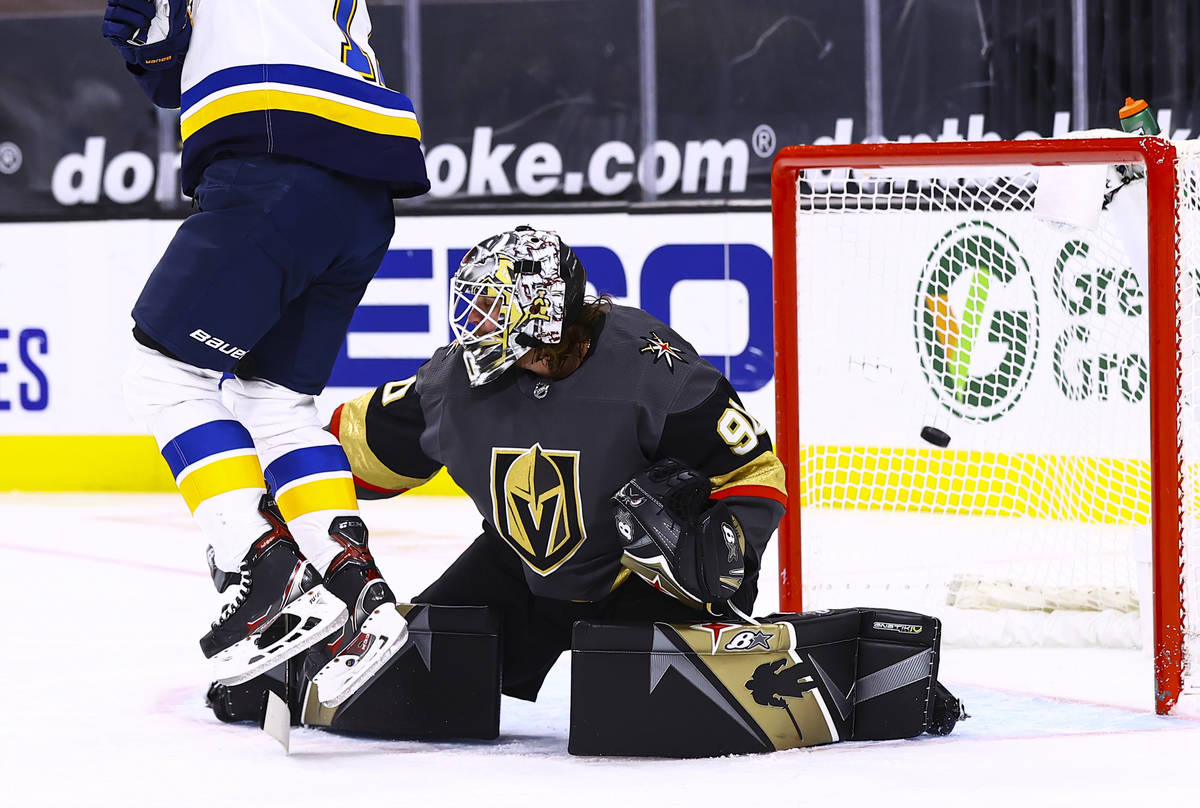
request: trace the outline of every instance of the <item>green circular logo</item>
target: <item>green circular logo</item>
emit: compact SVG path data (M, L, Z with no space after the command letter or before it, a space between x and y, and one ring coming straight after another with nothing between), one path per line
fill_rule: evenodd
M995 421L1015 406L1031 377L1038 345L1038 301L1030 270L1013 239L991 223L977 220L962 223L945 234L930 253L919 282L914 310L915 337L922 369L939 402L958 417L975 422Z

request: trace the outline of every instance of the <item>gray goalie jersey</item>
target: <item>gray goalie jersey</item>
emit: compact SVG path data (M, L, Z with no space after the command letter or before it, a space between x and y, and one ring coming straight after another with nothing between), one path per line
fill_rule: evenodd
M615 306L604 319L580 368L562 380L547 380L519 368L480 388L469 387L462 357L454 344L438 350L413 378L388 383L337 408L330 426L347 453L362 498L388 496L417 487L444 466L482 514L486 529L523 560L525 577L532 594L564 600L598 600L624 581L620 540L613 521L611 495L634 475L662 458L673 457L704 473L712 480L714 498L724 499L741 522L747 538L747 574L743 587L757 587L758 562L785 509L784 474L765 429L744 409L729 381L668 326L639 309Z

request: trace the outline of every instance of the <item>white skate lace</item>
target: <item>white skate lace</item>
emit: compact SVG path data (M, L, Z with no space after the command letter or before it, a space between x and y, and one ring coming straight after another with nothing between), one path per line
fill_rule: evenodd
M238 588L231 601L224 604L219 616L212 624L213 629L218 628L243 604L249 593L251 580L251 574L247 564L243 561L239 568L240 580Z

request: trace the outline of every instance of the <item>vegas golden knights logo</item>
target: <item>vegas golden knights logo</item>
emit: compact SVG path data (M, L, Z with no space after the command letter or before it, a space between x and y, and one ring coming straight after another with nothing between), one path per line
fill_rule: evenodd
M493 524L512 548L532 570L543 576L548 575L571 557L586 539L581 510L578 463L579 452L546 450L536 444L528 449L493 448L491 470L493 509Z

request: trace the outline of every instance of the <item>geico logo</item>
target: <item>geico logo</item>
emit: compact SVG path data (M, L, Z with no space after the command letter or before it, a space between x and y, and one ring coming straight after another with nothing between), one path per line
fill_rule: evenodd
M493 143L493 127L476 127L469 153L455 144L443 143L429 149L426 158L433 197L446 197L461 193L465 184L467 196L505 196L517 193L536 197L559 191L570 196L582 193L585 187L602 196L619 196L635 183L661 194L677 189L683 193L738 193L746 190L750 148L746 140L735 138L723 142L713 139L687 141L682 148L662 139L639 155L630 144L620 141L604 141L593 150L584 170L565 170L561 150L552 143L539 142L528 145L513 157L517 146L511 143Z
M572 245L589 272L589 294L609 294L622 303L639 306L687 335L698 352L722 369L739 392L761 390L773 377L773 322L771 257L767 250L753 243L716 244L664 244L631 254L629 245L622 246L623 259L613 248L583 244ZM435 294L420 301L408 299L399 307L383 289L396 280L435 280L434 255L443 248L423 249L414 247L389 251L374 281L381 293L376 304L370 291L351 322L348 338L333 371L331 386L369 387L381 377L402 378L412 375L431 351L451 337L444 324L444 302ZM457 267L468 248L444 248L442 267ZM398 342L390 335L413 335L413 343ZM426 350L396 347L420 342Z
M52 196L61 205L94 204L100 200L101 192L107 199L119 204L131 204L142 201L153 191L155 199L162 202L181 197L178 178L181 155L174 151L163 151L157 157L157 168L151 156L139 151L119 152L105 162L106 138L101 136L87 137L82 153L68 153L58 161L52 173L51 186Z

